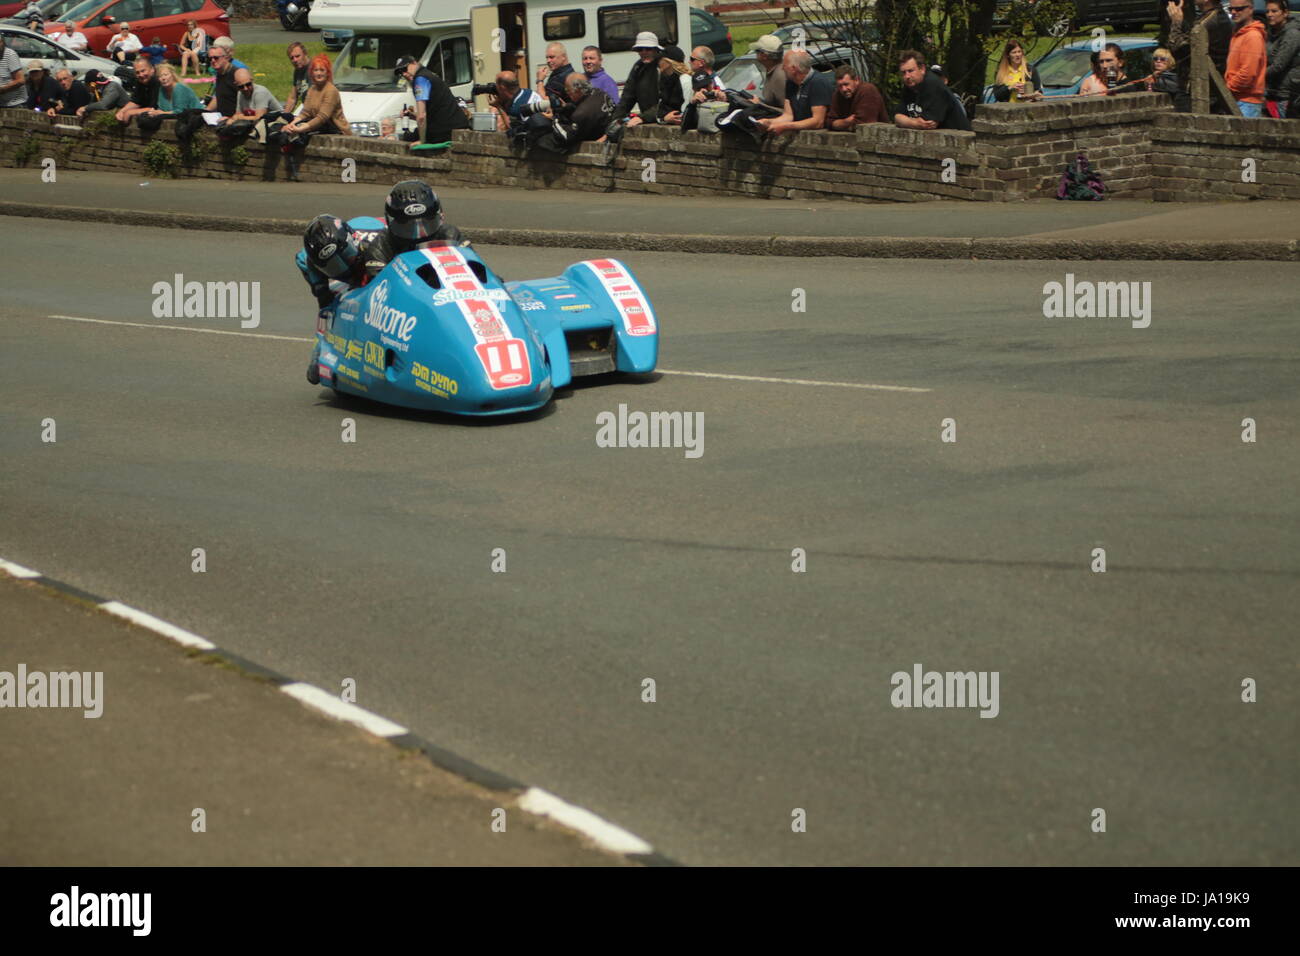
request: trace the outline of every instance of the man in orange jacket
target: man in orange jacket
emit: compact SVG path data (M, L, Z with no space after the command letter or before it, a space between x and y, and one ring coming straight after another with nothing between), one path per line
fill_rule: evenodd
M1248 0L1230 0L1229 11L1234 26L1224 78L1229 90L1234 96L1243 117L1260 117L1262 113L1267 65L1266 34L1263 24L1253 19L1253 4Z

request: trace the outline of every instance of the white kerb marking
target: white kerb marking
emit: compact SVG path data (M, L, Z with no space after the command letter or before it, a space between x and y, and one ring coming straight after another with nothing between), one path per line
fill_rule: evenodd
M667 375L679 375L727 380L822 387L835 387L856 389L923 393L932 392L930 388L876 384L794 379L692 371L657 369L661 373Z
M115 601L110 601L98 605L101 609L165 636L185 646L201 650L213 650L217 646L206 639L151 615Z
M587 836L603 848L618 853L647 854L652 852L652 847L642 839L586 810L571 804L549 792L537 787L531 787L518 799L518 806L525 811L550 818Z
M330 716L359 726L371 733L381 737L395 737L409 733L408 729L348 702L316 686L300 682L283 686L279 689L309 706Z
M40 572L36 571L15 563L0 559L0 569L17 578L35 578L41 576Z
M309 338L202 328L100 319L62 315L49 315L48 318L87 323L154 329L158 329L233 336L300 342L311 342L315 339Z

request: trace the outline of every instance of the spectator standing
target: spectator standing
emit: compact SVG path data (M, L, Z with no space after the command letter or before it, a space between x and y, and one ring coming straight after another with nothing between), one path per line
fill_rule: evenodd
M78 31L71 20L58 25L57 30L49 35L50 39L69 49L78 52L87 52L89 45L85 34Z
M602 91L614 102L618 102L619 96L617 85L613 78L603 69L603 57L598 46L586 46L582 52L582 62L584 74L593 87Z
M1235 29L1231 40L1224 81L1235 99L1243 117L1254 118L1262 115L1264 95L1266 88L1267 54L1264 25L1253 19L1253 4L1248 0L1230 0L1229 10Z
M842 64L835 72L835 94L832 98L827 115L826 129L834 131L853 131L859 125L891 122L882 94L874 84L863 82L854 67Z
M1226 69L1226 64L1233 28L1231 20L1223 8L1220 0L1170 0L1165 7L1170 24L1168 46L1175 54L1175 68L1180 72L1185 89L1190 76L1190 63L1191 51L1190 38L1193 27L1200 22L1207 33L1209 56L1216 69L1222 74Z
M634 126L644 121L653 122L659 99L659 82L658 63L662 50L656 35L651 32L641 32L636 37L633 48L640 58L633 64L623 88L623 94L618 101L617 117L630 117L627 126Z
M835 91L833 81L825 74L812 70L812 56L805 50L791 50L784 54L783 69L787 78L782 115L778 118L757 120L757 125L773 136L807 130L817 130L825 127L826 119Z
M394 73L400 78L405 77L411 85L416 104L416 119L421 135L420 143L438 146L450 144L453 129L469 129L469 120L446 84L441 77L429 70L421 67L419 61L411 56L402 56L397 63ZM312 60L313 73L322 56Z
M247 68L247 65L238 59L234 54L236 43L230 36L223 36L217 38L211 42L210 47L223 49L228 55L233 68L236 69Z
M186 29L178 43L178 47L181 57L181 78L186 77L189 69L192 64L195 77L201 76L203 69L202 57L207 51L207 38L206 31L199 27L197 21L189 18L186 22Z
M26 70L26 98L23 105L28 109L33 109L45 112L57 107L61 94L58 84L50 74L42 60L35 59L28 62Z
M26 80L21 60L17 53L5 45L4 34L0 34L0 108L22 107L27 97Z
M1007 42L996 70L992 92L995 100L999 102L1022 102L1042 99L1042 85L1037 69L1028 63L1023 46L1019 40L1012 39Z
M131 32L129 23L125 22L118 25L118 32L108 41L107 50L110 58L122 63L131 62L142 48L143 44L139 37Z
M1108 43L1102 50L1095 54L1097 61L1092 74L1081 84L1080 95L1105 95L1112 89L1128 82L1128 78L1124 69L1124 58L1122 49L1116 43Z
M899 127L924 130L945 129L970 130L970 123L960 103L948 89L943 80L928 69L923 54L913 50L904 50L899 55L899 67L903 84L902 98L894 116L894 122Z
M110 110L115 112L129 102L129 96L123 86L116 78L107 76L97 70L91 69L84 75L84 82L92 98L91 102L77 111L77 116L84 116L95 112Z
M1277 118L1300 118L1300 106L1296 105L1300 97L1300 22L1291 20L1286 0L1268 0L1265 13L1268 26L1267 44L1266 103L1269 114Z
M291 114L304 102L306 94L310 86L309 68L310 58L304 45L299 41L293 41L288 44L286 52L289 60L293 67L292 86L284 105L285 111Z
M59 98L55 108L47 110L48 115L77 115L79 110L91 102L91 95L86 86L81 81L77 80L69 70L64 67L55 72L55 79L60 89Z
M739 130L747 133L760 145L765 132L756 122L761 118L774 118L783 114L787 78L781 68L783 63L782 42L779 37L769 34L761 36L750 45L750 51L754 53L763 75L763 81L757 95L733 91L728 96L733 105L748 104L743 108L739 108L718 119L718 128Z

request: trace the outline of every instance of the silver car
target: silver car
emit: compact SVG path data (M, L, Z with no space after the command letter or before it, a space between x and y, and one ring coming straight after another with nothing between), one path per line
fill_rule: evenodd
M111 78L122 64L105 58L71 50L51 40L46 36L21 27L4 25L0 27L6 48L12 49L21 59L24 69L30 60L39 59L45 62L51 76L59 69L66 68L79 80L90 69L98 70Z

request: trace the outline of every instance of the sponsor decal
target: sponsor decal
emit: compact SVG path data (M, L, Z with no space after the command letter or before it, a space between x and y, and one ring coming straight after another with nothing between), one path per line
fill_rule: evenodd
M417 216L424 215L427 211L427 206L422 203L410 203L404 209L404 214L408 216Z
M319 375L322 380L333 380L333 371L329 366L323 363L318 363L318 369Z
M411 374L417 386L425 390L444 397L457 394L459 388L457 380L451 378L418 362L412 362Z
M526 386L532 384L533 374L524 340L510 337L508 327L497 303L511 298L503 289L486 289L468 267L467 261L456 246L425 248L422 253L435 270L443 287L436 296L445 293L445 301L455 302L476 340L475 352L494 390Z
M643 292L625 267L616 260L603 259L583 263L592 271L621 312L625 332L632 336L647 336L657 334L657 326L652 309Z
M565 299L572 299L577 297L575 293L568 293L554 296L552 297L556 300Z
M539 291L546 292L571 288L571 286L566 283L563 284L545 287L539 287Z
M408 342L418 318L387 305L388 287L387 280L381 280L371 295L364 321L382 334L394 336L404 342Z
M350 361L361 358L363 354L363 343L359 341L353 341L348 343L345 355L343 356L343 360Z
M385 349L377 343L371 342L364 342L364 360L367 367L366 371L371 372L373 367L374 374L383 374L386 367L385 362Z
M321 310L318 314L317 319L317 332L321 334L327 334L329 327L329 312L325 310Z
M335 243L331 243L320 250L319 257L322 260L328 259L334 255L337 250L337 246Z
M534 311L547 309L545 303L539 300L534 299L520 302L519 306L522 311Z
M565 305L560 308L564 311L578 311L587 310L592 307L588 304L575 304Z

